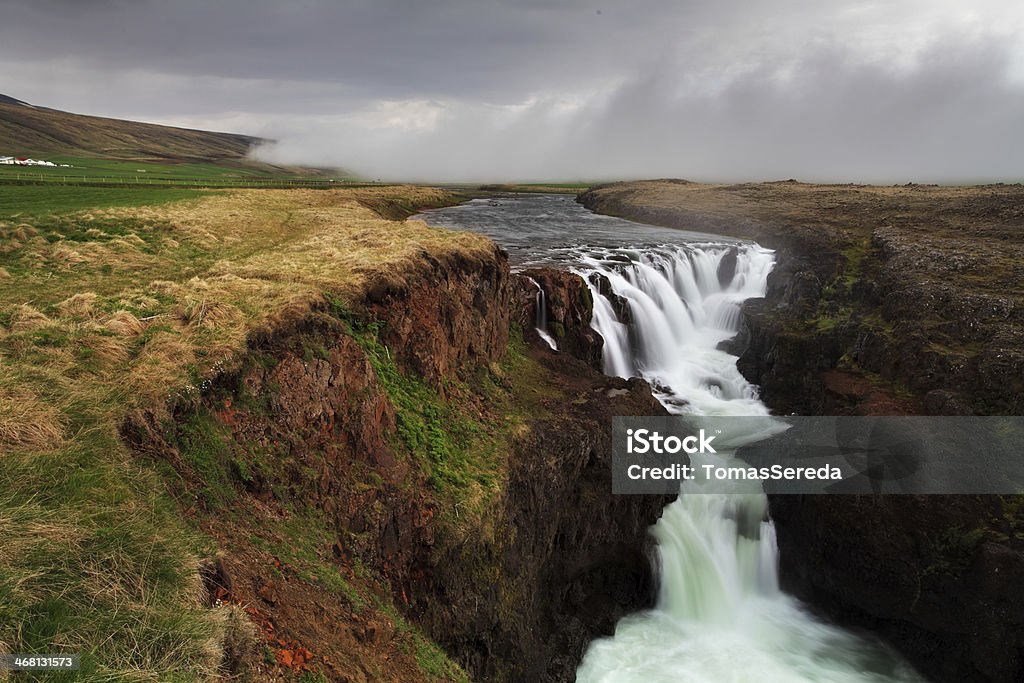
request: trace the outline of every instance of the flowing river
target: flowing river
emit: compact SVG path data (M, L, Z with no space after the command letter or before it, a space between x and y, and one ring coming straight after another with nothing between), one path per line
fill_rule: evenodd
M474 201L420 215L431 224L484 233L508 250L513 267L544 265L572 270L585 278L594 296L594 328L605 338L604 365L606 374L645 377L669 412L711 416L732 415L765 416L760 431L747 435L750 442L776 428L756 390L736 369L736 359L717 347L738 332L740 303L749 298L763 296L774 253L755 244L720 236L665 229L594 214L565 195L528 195ZM592 642L577 672L577 680L586 683L665 683L917 681L922 680L898 655L872 639L832 626L811 615L800 602L778 590L778 552L765 494L757 489L725 494L700 493L699 484L688 482L651 530L658 544L659 592L656 608L620 620L614 636Z

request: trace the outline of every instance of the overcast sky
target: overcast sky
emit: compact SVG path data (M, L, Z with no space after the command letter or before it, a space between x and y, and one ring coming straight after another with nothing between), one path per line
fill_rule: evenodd
M1024 180L1024 2L1013 0L895 0L874 2L818 0L332 0L0 0L0 92L35 104L85 113L253 134L279 140L261 153L274 161L342 166L373 178L438 180L583 179L672 176L701 180L783 179L894 182Z

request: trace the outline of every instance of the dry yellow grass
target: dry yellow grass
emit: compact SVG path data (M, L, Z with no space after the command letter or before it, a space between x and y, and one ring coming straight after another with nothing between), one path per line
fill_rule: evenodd
M7 448L14 448L40 450L51 450L60 446L63 441L62 419L57 408L42 401L37 394L29 389L16 386L0 386L0 450Z
M124 340L109 334L109 322L107 326L93 325L85 326L79 333L77 338L78 344L76 351L78 355L89 359L93 365L93 374L120 375L119 369L126 363L129 357L129 353Z
M125 310L118 310L107 318L102 324L105 328L120 336L129 337L141 334L145 328L144 324L133 314Z
M201 377L229 368L251 329L264 325L288 311L305 310L321 301L325 292L346 297L356 296L376 273L400 274L411 269L424 253L489 250L490 242L478 236L433 229L418 221L387 221L361 204L400 196L424 204L436 203L445 196L436 189L406 187L402 188L322 192L312 190L231 192L194 201L144 209L108 211L105 216L126 215L171 225L177 243L228 253L201 275L183 281L157 280L132 292L135 297L174 299L171 309L154 314L146 325L160 325L161 331L148 341L129 369L127 384L149 407L186 392ZM188 375L187 369L198 370L200 377Z
M276 190L222 192L197 199L150 207L95 210L72 217L73 226L86 236L72 241L44 239L34 226L22 224L2 228L19 240L26 268L44 271L24 279L25 299L55 302L47 307L0 300L0 312L9 314L6 356L13 361L29 345L23 335L46 328L77 340L77 356L89 356L88 371L128 389L132 404L152 408L188 394L205 377L231 367L252 329L321 302L325 293L345 298L359 295L369 279L382 272L394 280L420 263L423 253L488 252L491 243L479 236L435 229L417 221L389 221L368 208L399 201L411 206L442 203L448 195L438 189L407 186L394 188L345 189L332 191ZM32 349L36 366L40 352L50 357L41 364L55 373L54 386L68 384L66 397L82 391L81 381L67 382L66 372L78 378L81 364L69 359L68 346L56 344L52 348ZM139 226L130 231L117 233L116 225ZM91 291L84 283L101 285L107 292ZM115 291L111 282L123 282L123 288ZM121 341L102 337L104 330ZM98 279L101 268L108 276Z
M94 292L83 292L75 294L59 303L56 307L61 317L74 320L87 320L92 318L97 312L96 308L98 297Z
M10 312L10 322L9 327L11 332L25 332L35 330L50 323L50 319L44 314L35 308L27 304L22 304L13 307Z
M0 383L9 400L28 392L45 398L22 405L16 421L9 412L0 451L13 447L59 445L59 418L74 402L98 402L107 391L127 392L128 404L153 408L190 393L203 378L227 368L244 348L247 332L320 303L325 293L343 297L357 297L369 279L382 272L394 281L421 262L423 253L489 252L491 243L478 236L433 229L418 221L386 221L368 207L436 205L450 196L438 189L407 186L369 189L231 191L153 207L94 210L67 217L60 222L0 224L4 246L19 258L17 278L4 268L0 277L0 358L9 367L31 368L31 372L7 374ZM20 419L36 423L32 426L13 427ZM62 229L76 236L63 240Z
M484 238L434 229L415 221L385 221L366 206L438 204L447 196L439 190L406 187L327 191L232 191L157 207L92 211L71 216L41 219L36 224L0 224L4 276L0 274L0 546L0 645L21 643L24 615L35 606L59 616L61 629L51 642L89 655L94 667L82 680L180 680L213 677L223 649L245 648L247 625L238 614L209 609L199 602L197 539L165 498L159 478L131 455L117 435L127 413L141 407L155 410L197 395L203 380L232 367L244 351L250 331L304 313L326 296L356 297L379 272L395 279L422 263L422 254L489 253L493 246Z

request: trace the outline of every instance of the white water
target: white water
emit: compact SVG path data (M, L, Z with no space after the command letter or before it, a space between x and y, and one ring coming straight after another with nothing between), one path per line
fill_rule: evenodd
M555 340L549 333L547 329L547 310L545 294L544 290L538 282L532 278L526 278L537 287L537 292L535 300L536 315L535 326L535 330L538 334L548 345L553 350L557 350L557 344Z
M737 370L734 357L716 349L719 343L737 334L740 304L748 298L764 296L767 277L773 265L773 252L752 244L732 245L691 243L635 249L613 249L583 256L578 272L588 279L595 299L593 326L605 340L604 355L605 373L625 377L640 376L650 381L671 411L703 415L766 415L768 411L758 399L756 390ZM630 327L619 321L608 298L600 295L591 274L606 276L614 293L625 300L633 319ZM735 275L722 287L717 272L721 260L732 250L738 254Z
M669 411L702 415L764 415L759 431L745 436L752 441L776 429L756 391L736 369L736 358L716 348L737 333L741 301L763 295L774 254L756 245L714 236L663 229L590 213L567 197L532 196L478 201L427 213L430 223L483 232L508 249L515 264L569 267L587 278L594 296L594 327L605 338L605 369L608 374L648 378ZM657 608L622 619L613 637L592 642L576 675L580 683L739 683L907 681L920 680L900 658L880 645L815 619L797 601L778 590L776 531L767 516L767 497L755 486L729 494L701 494L697 482L689 482L652 529L657 545L660 580ZM630 312L631 324L618 320L612 301L599 294L592 276L602 274ZM738 249L736 275L722 287L717 277L720 261L732 248Z
M777 573L778 555L774 527L768 516L766 495L758 489L725 494L702 494L699 483L688 483L651 530L657 542L660 585L656 609L622 619L613 637L592 642L576 675L580 683L679 682L693 683L907 681L920 680L905 663L881 646L815 619L794 599L780 592ZM671 412L699 415L763 415L759 432L746 435L747 442L756 440L776 429L755 390L736 369L736 359L716 347L737 333L740 304L747 298L762 296L773 261L773 253L750 243L737 246L691 243L638 249L613 249L585 256L577 272L587 278L596 302L593 326L605 338L605 369L608 374L646 377L656 388L660 399ZM594 274L601 273L629 309L630 326L620 321L610 300L599 293ZM719 284L718 266L730 249L738 249L735 276L723 285Z

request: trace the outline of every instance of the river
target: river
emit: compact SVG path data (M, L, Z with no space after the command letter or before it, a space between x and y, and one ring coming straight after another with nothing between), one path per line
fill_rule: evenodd
M606 374L645 377L669 412L701 416L744 415L763 416L762 433L772 432L772 420L755 387L738 372L735 358L717 347L738 332L740 304L748 298L763 296L775 255L759 245L726 237L661 228L595 214L563 195L523 195L476 200L419 215L430 224L484 233L507 250L514 268L544 265L572 270L585 278L595 298L593 327L605 338L603 361ZM765 493L755 490L721 494L701 493L698 484L687 483L651 530L656 541L659 593L656 608L621 619L613 636L592 642L576 674L581 683L867 682L923 680L895 652L868 636L855 634L822 621L778 587L778 547Z

